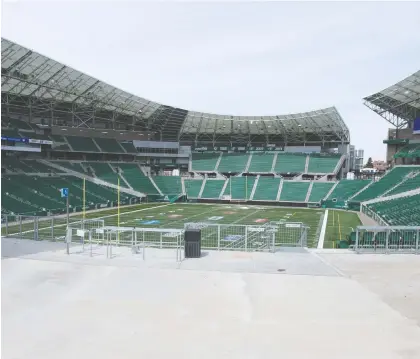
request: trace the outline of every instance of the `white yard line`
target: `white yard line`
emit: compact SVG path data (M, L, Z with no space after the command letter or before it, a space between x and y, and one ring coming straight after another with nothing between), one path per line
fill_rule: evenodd
M233 222L226 224L218 223L214 223L214 225L221 225L230 226L235 224L252 215L263 210L259 209L255 211L245 216L244 216L237 220ZM211 236L217 231L211 231L213 232L209 233L201 239L205 240L210 236Z
M167 224L163 224L163 225L159 226L159 228L164 225L167 226L168 225L173 223L177 223L181 221L182 221L186 222L185 221L190 219L207 213L215 211L213 207L211 210L204 212L202 212L198 214L188 217L182 218L178 220L169 222Z
M322 249L324 247L324 243L326 231L328 219L328 208L325 212L321 229L317 247L318 249Z

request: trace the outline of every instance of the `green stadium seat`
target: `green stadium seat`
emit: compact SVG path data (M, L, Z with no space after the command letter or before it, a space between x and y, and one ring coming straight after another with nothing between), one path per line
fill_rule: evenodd
M136 154L137 152L137 151L132 142L120 142L120 144L126 151L128 153Z
M65 142L65 138L63 136L59 135L51 135L49 136L52 141L55 142L61 143L62 142L64 143Z
M406 146L394 155L394 158L420 158L420 144L410 144Z
M228 181L224 191L223 195L230 195L232 200L247 200L250 198L256 177L232 177L226 181Z
M323 173L327 174L329 173L333 173L342 155L334 155L314 154L309 155L308 173Z
M223 187L225 182L225 180L224 180L207 179L203 191L201 198L212 199L219 199Z
M257 200L266 201L264 200L272 201L276 200L281 178L267 177L260 177L258 181L256 189L252 200L259 201Z
M350 180L344 179L339 182L327 199L347 200L358 192L366 186L372 181L368 180Z
M249 158L249 155L245 154L231 154L223 153L221 160L217 169L218 172L222 172L229 173L227 172L236 173L244 172Z
M114 166L118 166L122 170L122 174L126 180L130 185L133 189L146 194L159 194L159 193L148 176L147 178L137 165L138 164L122 163L114 164Z
M66 136L67 140L70 145L73 149L74 151L85 152L101 152L92 140L91 138L86 137Z
M185 189L189 198L198 198L200 191L202 186L203 180L199 179L198 180L194 179L184 179Z
M18 172L32 173L33 171L34 170L25 163L12 156L5 156L2 160L2 167L3 167L12 172Z
M420 172L419 170L418 174L413 177L406 179L402 182L401 181L400 185L390 191L386 193L386 196L389 196L409 191L413 190L418 189L420 188Z
M319 202L323 199L324 199L333 186L334 186L335 182L318 182L314 181L313 184L311 192L309 198L308 202Z
M26 121L18 119L11 118L7 118L3 119L2 117L2 123L5 119L9 124L9 127L11 127L24 130L34 130L34 129L30 123Z
M156 176L152 178L156 184L161 191L164 195L178 195L182 193L182 188L181 177L179 176Z
M386 200L379 202L368 204L367 207L378 215L387 223L394 226L400 225L401 226L418 226L420 222L420 194L416 194L416 195L400 197L400 198Z
M282 153L278 153L277 159L274 170L277 173L304 173L306 164L307 154Z
M195 171L214 171L218 160L220 155L219 153L192 153L192 170Z
M270 172L273 164L274 156L273 154L258 154L254 153L252 156L251 162L249 167L248 172L261 173L266 173Z
M118 185L118 179L120 187L127 187L127 186L124 181L120 179L118 173L115 173L112 169L108 163L100 162L83 162L84 165L92 168L96 176L100 179L115 185Z
M19 138L21 137L17 129L9 128L2 128L1 131L1 135L6 137Z
M420 171L420 166L396 166L384 175L379 181L375 182L371 185L365 190L353 198L352 197L351 201L356 202L361 202L376 198L382 195L403 180L405 176L414 171Z
M71 151L69 145L67 144L59 144L61 145L56 145L54 146L53 144L53 150L56 151L69 152Z
M306 198L310 183L311 182L292 181L288 181L284 180L282 190L280 196L280 201L299 202L304 202Z
M109 153L124 153L123 149L120 145L115 139L103 138L95 138L95 141L100 148L101 148L102 152Z
M82 173L82 174L86 174L86 172L82 166L81 163L77 162L63 161L54 161L50 163L54 163L70 170Z

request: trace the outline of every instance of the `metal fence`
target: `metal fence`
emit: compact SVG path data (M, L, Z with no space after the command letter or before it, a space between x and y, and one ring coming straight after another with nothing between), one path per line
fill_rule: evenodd
M420 232L420 227L402 226L360 226L356 228L356 236L354 250L358 253L383 253L387 254L394 253L407 253L420 254L419 240Z
M201 229L202 248L206 249L227 250L254 251L267 251L274 252L277 247L285 246L290 247L307 247L307 239L308 227L300 223L272 222L260 225L221 224L205 223L185 223L184 229L195 228Z
M67 220L66 216L58 215L60 216L36 216L14 215L3 215L2 220L1 235L4 236L24 239L41 240L48 240L59 241L65 239L67 226ZM81 218L71 217L69 219L69 224L74 224L81 223Z
M25 239L63 241L84 246L87 241L96 245L121 246L128 246L134 248L146 247L179 249L183 246L184 230L190 228L200 228L202 232L202 249L250 251L269 251L274 252L276 248L284 246L291 247L307 247L308 227L301 223L295 222L270 222L258 225L199 223L185 223L184 229L144 228L109 226L104 226L104 220L96 219L83 220L70 217L68 227L66 218L62 216L39 217L33 216L4 216L2 227L2 236L21 238Z
M93 251L97 249L101 249L105 243L104 226L104 220L90 219L80 221L71 223L66 228L66 232L65 241L67 245L67 254L70 254L70 247L75 244L81 246L76 250L78 254L79 253L84 253L86 249L90 252L90 256L93 256Z
M103 227L105 238L105 243L107 247L107 254L111 257L116 248L121 246L130 247L132 250L133 254L141 254L143 259L146 259L146 252L148 248L169 249L175 249L174 257L177 261L181 261L183 258L184 236L184 230L180 229L147 228L128 227L106 226Z

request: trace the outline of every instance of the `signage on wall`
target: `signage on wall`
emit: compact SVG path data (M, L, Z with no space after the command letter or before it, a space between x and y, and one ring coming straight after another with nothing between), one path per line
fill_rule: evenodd
M210 146L212 147L202 146L192 147L192 153L201 153L205 152L210 153L214 152L243 153L267 153L284 151L284 147L277 147L271 144L266 146L254 147L237 146L233 147L221 146Z

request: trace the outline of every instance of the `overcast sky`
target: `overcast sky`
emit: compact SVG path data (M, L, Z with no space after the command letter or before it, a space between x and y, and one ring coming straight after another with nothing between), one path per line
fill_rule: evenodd
M127 91L154 101L191 110L232 115L274 115L309 111L335 105L350 129L352 142L356 147L365 149L365 157L371 156L375 159L385 159L385 146L381 142L386 137L388 125L386 121L365 107L362 98L390 86L420 69L420 2L366 3L271 2L261 3L176 3L172 2L146 3L117 1L111 2L94 1L66 2L56 0L51 2L29 1L7 1L3 3L2 20L2 36Z

